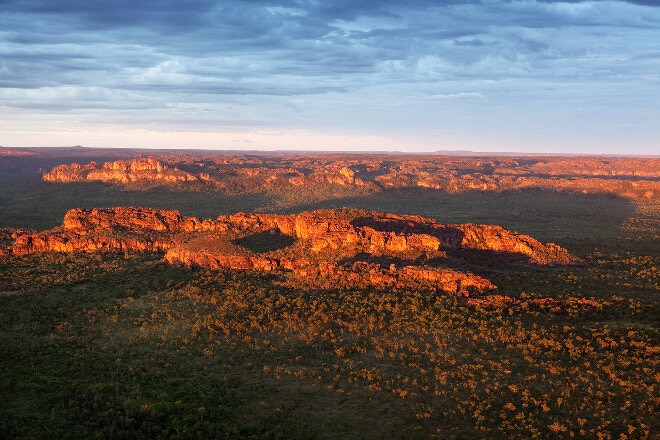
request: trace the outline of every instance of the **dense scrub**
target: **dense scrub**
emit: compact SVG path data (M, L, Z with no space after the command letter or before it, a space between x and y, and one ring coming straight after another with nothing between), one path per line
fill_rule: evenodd
M463 298L420 291L291 290L276 284L274 279L247 272L189 270L164 266L157 257L134 255L46 255L4 259L0 281L1 297L2 402L0 421L3 437L89 437L144 438L157 436L204 437L406 437L539 438L554 437L651 438L656 427L658 354L657 301L650 293L658 291L657 257L635 260L638 271L613 281L609 268L631 263L617 256L598 256L606 270L590 268L536 269L517 281L510 275L509 289L519 292L515 303L470 303ZM560 302L536 300L548 296L564 299Z

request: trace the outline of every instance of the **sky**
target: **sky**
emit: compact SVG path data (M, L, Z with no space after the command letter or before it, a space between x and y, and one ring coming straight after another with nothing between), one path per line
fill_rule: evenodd
M447 151L607 154L660 154L660 0L599 1L507 0L307 0L0 0L0 145L8 147L61 146L187 148L238 150Z

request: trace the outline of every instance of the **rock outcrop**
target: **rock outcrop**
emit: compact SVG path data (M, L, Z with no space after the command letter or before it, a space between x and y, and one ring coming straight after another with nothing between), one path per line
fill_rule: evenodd
M131 230L147 230L163 232L180 230L183 218L178 211L153 209L149 208L121 207L123 208L97 209L86 210L78 208L70 210L64 215L63 228L67 230L74 230L82 233L99 230L109 230L119 228Z
M124 251L157 252L167 249L172 246L172 242L165 239L151 239L136 235L114 235L110 233L82 234L75 234L63 232L32 232L17 236L11 250L13 255L26 255L34 253L51 252L115 252Z
M580 193L609 193L636 199L657 199L660 195L660 158L537 157L514 157L380 156L376 155L356 157L348 154L310 156L281 156L221 155L207 157L187 156L163 156L161 160L149 157L126 161L120 160L99 165L95 162L85 164L60 165L43 174L43 180L50 182L74 182L97 181L143 188L158 185L173 185L181 188L202 187L233 194L264 192L300 191L310 197L326 192L344 194L359 194L390 189L411 188L424 188L453 193L469 191L487 191L496 192L535 189Z
M199 180L194 175L176 168L170 168L154 157L147 157L126 161L120 160L99 165L95 162L84 165L74 163L70 165L60 165L42 175L42 179L47 182L73 182L98 181L108 183L118 183L125 184L133 182L144 182L169 184L181 182L190 182Z
M288 215L239 213L208 220L182 216L178 211L131 207L100 209L72 209L66 213L62 227L43 232L17 231L12 233L13 242L5 250L5 254L23 255L41 252L97 252L120 251L163 252L165 261L173 264L242 270L279 271L302 283L324 283L328 285L354 285L397 286L422 285L445 291L467 294L496 288L490 281L480 276L454 268L446 253L447 249L472 249L521 255L534 264L567 264L577 260L564 249L554 244L543 244L531 237L491 225L444 225L427 218L348 209L315 211Z

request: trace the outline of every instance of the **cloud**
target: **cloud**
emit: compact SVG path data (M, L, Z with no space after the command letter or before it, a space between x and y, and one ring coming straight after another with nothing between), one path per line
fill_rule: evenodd
M473 92L458 92L456 93L442 94L442 93L430 95L428 99L452 100L455 99L464 99L469 98L486 99L481 93Z
M657 98L657 73L660 69L660 44L657 40L660 12L655 1L596 1L502 0L456 1L284 0L190 0L183 2L108 0L81 2L74 0L0 0L0 108L32 110L83 120L98 118L126 124L122 109L146 124L242 125L315 130L359 130L358 122L373 133L415 130L442 135L444 128L432 114L480 115L485 125L492 119L487 113L523 108L529 116L550 112L583 99L592 114L606 118L607 109L595 103L606 101L619 108L630 108L630 119L650 97ZM540 110L542 100L558 107ZM651 114L657 114L657 106L651 105ZM396 122L406 120L405 128Z

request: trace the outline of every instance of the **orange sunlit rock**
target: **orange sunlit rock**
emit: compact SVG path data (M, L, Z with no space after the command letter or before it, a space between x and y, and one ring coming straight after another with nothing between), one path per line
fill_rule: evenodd
M660 158L623 158L542 156L517 157L401 156L365 155L358 158L347 154L321 155L290 155L283 157L236 155L204 157L170 156L159 159L144 157L128 161L118 160L100 165L96 163L60 165L43 174L43 180L49 182L80 182L99 181L119 185L143 184L147 187L157 185L201 185L234 194L300 189L320 191L331 189L374 192L391 189L423 188L452 193L472 191L519 191L533 188L545 190L588 194L607 193L635 199L656 199L660 194Z
M279 271L292 274L297 281L311 284L342 285L402 286L418 283L437 289L467 295L496 288L487 278L454 268L445 251L451 249L464 249L518 255L536 264L568 264L578 260L566 250L552 243L543 244L531 237L493 225L444 225L423 217L391 214L352 209L322 210L287 215L238 213L207 220L181 216L180 211L135 207L72 209L65 214L62 228L42 232L14 231L12 246L4 252L19 255L43 252L115 252L120 251L163 252L165 261L171 264L240 270Z

